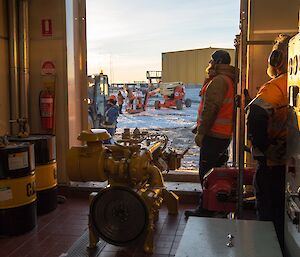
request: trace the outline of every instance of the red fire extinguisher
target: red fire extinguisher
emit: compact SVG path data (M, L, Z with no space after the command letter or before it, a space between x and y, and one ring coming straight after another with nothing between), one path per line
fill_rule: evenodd
M51 91L47 90L43 90L40 92L39 99L39 105L41 121L41 125L43 129L53 129L54 121L54 95Z

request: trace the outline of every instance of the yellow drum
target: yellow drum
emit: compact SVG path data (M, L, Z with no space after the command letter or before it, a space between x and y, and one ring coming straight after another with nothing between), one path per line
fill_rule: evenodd
M38 165L37 164L35 174L36 172L36 179L37 201L37 210L38 214L42 214L47 213L57 208L57 170L56 161L52 161L51 163L43 165Z
M21 143L28 142L34 145L35 161L35 166L37 198L37 214L44 214L56 209L57 205L57 187L56 164L56 150L55 135L47 135L33 134L28 137L24 138L13 137L9 137L9 141Z
M33 158L33 149L31 144L22 144L20 145L10 145L0 149L0 235L18 235L27 232L36 226L37 219L36 214L36 188L35 181L34 166L31 161Z

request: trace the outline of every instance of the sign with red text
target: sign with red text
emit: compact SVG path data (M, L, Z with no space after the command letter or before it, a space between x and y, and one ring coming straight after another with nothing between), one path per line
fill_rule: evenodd
M42 22L42 36L51 36L53 35L52 24L52 20L50 19L42 19L41 24Z
M56 72L55 64L51 61L47 60L47 61L42 62L41 69L41 74L44 75L54 75Z

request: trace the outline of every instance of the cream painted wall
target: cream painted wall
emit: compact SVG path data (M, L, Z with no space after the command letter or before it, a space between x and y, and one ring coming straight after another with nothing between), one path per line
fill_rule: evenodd
M66 22L67 36L67 58L68 64L67 63L68 74L68 93L69 99L74 99L69 102L68 108L69 114L69 138L71 146L81 144L77 139L78 134L82 128L87 128L87 119L88 109L87 102L82 100L87 98L87 81L86 50L86 26L85 7L86 5L85 0L66 0L66 5L67 11L66 16L67 24Z
M7 26L8 28L7 19L7 9L6 0L0 0L0 83L0 136L9 132L9 66L8 45L8 35Z
M278 0L263 0L265 1L257 0L249 0L251 3L249 29L249 41L273 41L276 36L280 33L285 33L291 35L296 34L298 30L298 12L300 5L300 0L295 0L286 2ZM269 79L266 73L268 56L272 48L271 44L267 45L257 45L249 47L249 70L248 77L250 93L253 97L256 93L258 88Z
M65 2L61 0L54 0L50 1L44 0L31 0L29 3L29 10L30 50L30 100L29 113L31 129L33 133L49 133L49 131L43 131L40 125L39 106L39 91L45 88L43 83L45 79L41 74L41 66L43 61L51 61L55 64L56 70L55 97L55 129L53 132L56 136L58 172L58 178L59 182L65 183L67 180L65 169L65 158L69 145L68 136L69 132L68 123L68 96L66 48L65 10ZM42 19L50 19L52 22L52 28L53 32L52 36L42 36Z
M48 133L51 131L45 131L41 128L40 121L38 104L40 91L45 88L44 81L48 78L41 75L41 66L44 61L51 61L55 64L56 72L55 95L55 128L53 132L56 136L57 150L58 176L58 180L60 184L68 183L65 161L66 161L66 153L71 145L78 144L77 137L84 125L83 116L82 100L85 96L83 93L86 88L86 83L82 82L86 75L86 67L81 63L86 64L86 58L83 54L86 49L85 41L78 42L79 36L78 37L79 26L85 26L85 22L78 25L78 9L82 7L85 11L85 3L83 0L31 0L29 8L30 24L30 106L30 121L32 132L43 133ZM43 35L42 30L42 19L50 19L52 22L52 36L47 36ZM73 8L67 10L68 14L66 12L66 6ZM79 45L83 49L79 51ZM67 30L67 24L70 25ZM84 5L80 5L83 1ZM85 115L87 116L87 109Z
M197 49L182 51L170 52L162 53L162 82L170 82L181 81L188 84L202 84L206 76L205 70L207 66L213 52L220 48L204 48L202 49ZM235 49L223 49L230 53L232 65L234 62L234 57Z

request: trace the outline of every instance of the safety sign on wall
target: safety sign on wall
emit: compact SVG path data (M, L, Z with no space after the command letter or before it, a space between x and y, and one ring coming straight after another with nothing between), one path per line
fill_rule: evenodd
M52 20L50 19L42 19L41 24L42 22L42 36L52 36L53 32L52 25Z
M56 71L55 65L53 61L47 60L48 61L43 61L41 65L41 75L53 75L57 72Z

